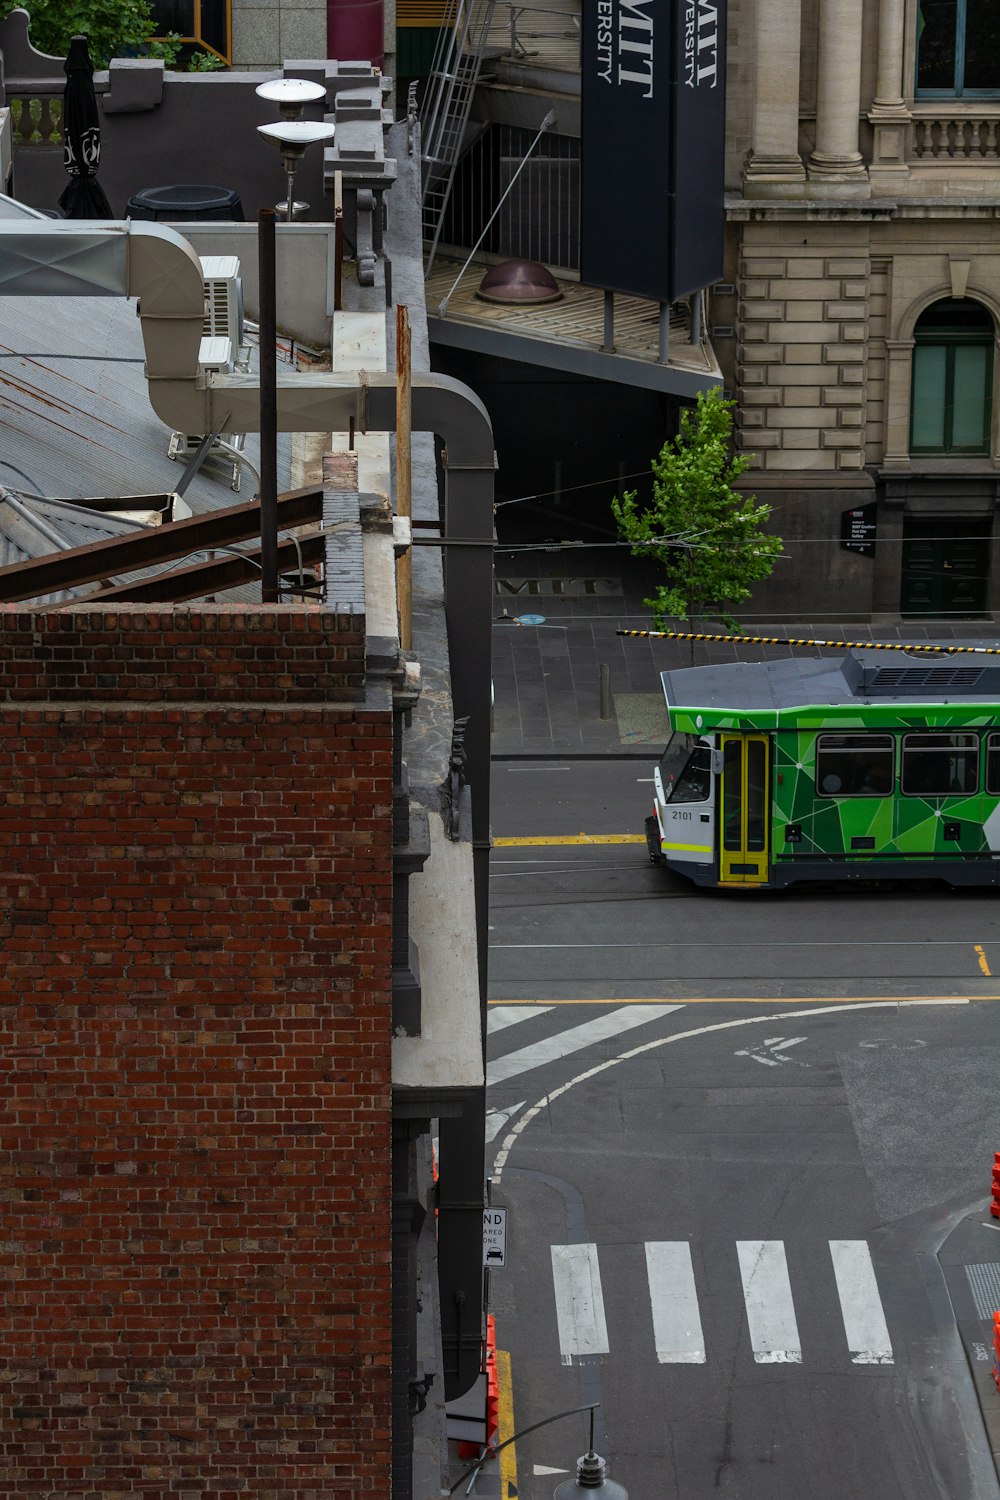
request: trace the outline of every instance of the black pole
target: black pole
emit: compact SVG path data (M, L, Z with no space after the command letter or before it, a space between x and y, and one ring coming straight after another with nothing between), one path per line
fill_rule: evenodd
M258 214L258 276L260 384L260 491L262 600L266 604L279 602L277 544L277 399L275 210L265 207Z

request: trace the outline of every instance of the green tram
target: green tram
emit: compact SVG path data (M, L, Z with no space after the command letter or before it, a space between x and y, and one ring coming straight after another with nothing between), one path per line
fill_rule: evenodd
M779 889L804 880L875 880L938 879L955 886L1000 884L1000 661L949 658L928 662L873 649L836 658L801 658L697 667L661 673L671 735L655 772L654 813L645 823L650 857L706 887Z

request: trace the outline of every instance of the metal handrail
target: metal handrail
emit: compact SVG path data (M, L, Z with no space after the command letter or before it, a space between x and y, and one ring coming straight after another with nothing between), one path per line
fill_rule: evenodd
M524 44L525 41L565 40L576 40L579 44L581 33L581 16L570 11L528 5L508 4L509 17L506 28L509 36L509 49L506 55L509 59L526 58L532 55ZM519 22L523 16L534 17L555 17L562 23L561 27L548 30L539 29L534 25L530 31L519 30Z

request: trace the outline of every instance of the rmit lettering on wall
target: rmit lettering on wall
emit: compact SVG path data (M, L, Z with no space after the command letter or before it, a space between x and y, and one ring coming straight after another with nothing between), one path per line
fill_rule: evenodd
M596 0L584 8L582 52L581 279L587 284L670 302L722 276L726 0ZM616 212L607 211L612 193Z

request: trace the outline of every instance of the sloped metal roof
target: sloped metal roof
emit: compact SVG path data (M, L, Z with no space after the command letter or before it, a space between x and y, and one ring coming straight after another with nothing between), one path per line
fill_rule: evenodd
M170 433L152 411L147 394L141 333L134 305L115 298L40 298L4 297L0 305L0 483L44 495L83 498L106 495L168 492L176 487L184 467L167 456ZM230 505L238 498L226 483L198 474L184 496L194 513ZM290 437L279 437L278 489L289 487ZM255 468L259 468L259 439L249 435L245 452ZM250 498L252 479L246 475L239 498Z
M174 491L184 471L184 463L167 457L171 433L150 408L144 371L144 350L135 305L116 298L35 298L0 296L0 484L23 497L36 514L35 542L24 535L25 519L0 506L0 567L60 548L51 537L43 551L32 550L43 535L46 516L66 549L118 533L124 524L109 517L99 523L58 505L56 500L158 495ZM253 475L245 471L240 492L202 470L193 477L183 498L194 515L253 498ZM289 488L291 435L278 435L278 488ZM254 469L259 469L259 438L248 435L244 451ZM253 601L260 590L247 585L226 593L229 600Z
M40 500L30 495L19 494L0 485L0 568L111 537L141 531L148 522L142 519L82 509L63 502ZM77 591L62 591L38 598L37 603L61 603L74 596Z

